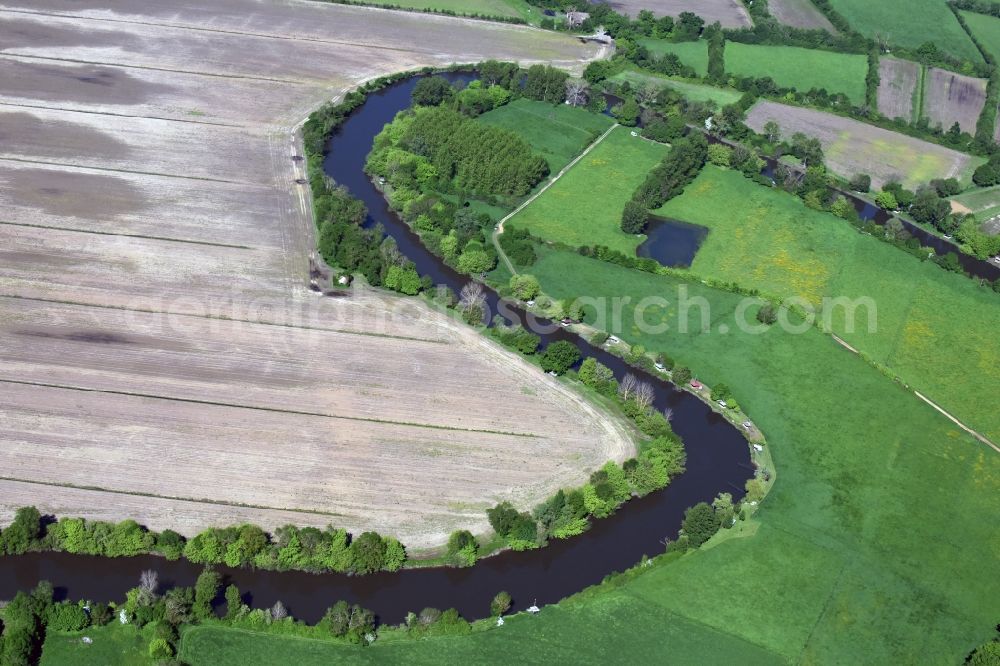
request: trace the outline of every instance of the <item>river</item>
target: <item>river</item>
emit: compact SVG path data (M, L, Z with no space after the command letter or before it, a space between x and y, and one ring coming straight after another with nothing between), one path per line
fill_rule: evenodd
M266 607L281 599L293 616L313 623L330 605L342 599L371 608L383 623L398 624L409 610L419 612L423 607L456 608L466 619L488 617L491 598L502 589L512 594L515 610L555 602L638 562L642 556L662 553L664 538L676 538L685 509L701 501L710 501L720 492L731 492L735 501L743 497L745 481L753 476L748 444L742 433L693 395L674 388L669 382L629 366L606 350L594 347L566 329L541 319L531 328L548 327L542 343L566 339L614 370L619 379L628 371L656 387L655 408L673 410L672 425L687 449L687 471L673 480L668 488L629 502L612 517L597 521L587 533L570 539L553 541L546 547L529 552L506 552L483 560L468 569L441 567L409 569L366 576L263 571L217 567L229 583L237 584L254 607ZM410 106L410 93L418 78L413 76L372 94L331 137L324 166L327 173L369 207L368 227L380 223L422 274L457 291L468 281L429 252L407 225L390 209L381 194L362 171L375 134L401 110ZM192 585L202 567L182 560L172 562L156 556L108 558L45 552L0 558L0 598L7 598L45 578L53 583L60 597L100 601L123 600L127 590L137 585L141 571L154 568L160 575L161 586ZM488 288L485 292L490 310L496 313L500 298ZM508 318L524 320L530 316L507 303ZM448 74L451 81L469 81L469 74Z

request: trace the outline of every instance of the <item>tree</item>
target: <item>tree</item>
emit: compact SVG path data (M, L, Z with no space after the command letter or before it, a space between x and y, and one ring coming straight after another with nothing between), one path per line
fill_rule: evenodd
M775 144L779 142L781 138L781 129L777 122L772 120L765 123L763 130L764 136L769 143Z
M871 177L866 174L857 174L850 179L850 188L855 191L865 193L869 192L871 184Z
M923 188L918 192L909 208L909 213L917 222L939 227L952 210L949 202L940 198L935 189L929 188Z
M755 318L761 323L769 326L775 323L777 319L777 314L776 309L773 304L768 302L762 305L758 310Z
M830 208L830 212L839 217L846 220L851 219L857 214L854 208L847 198L842 195L838 195Z
M699 547L719 530L721 522L713 507L704 502L701 502L686 510L682 525L683 532L690 540L692 546Z
M512 604L512 599L509 593L502 591L497 593L491 602L490 608L491 614L498 617L501 616L509 610Z
M449 557L454 562L460 566L470 566L474 564L478 556L479 544L475 537L468 530L459 530L452 533L447 544L447 553Z
M885 210L895 210L898 208L898 204L895 195L890 191L883 190L876 195L875 200L876 205Z
M627 402L634 392L637 386L638 382L637 378L632 373L628 373L622 378L618 388L618 394L623 401Z
M454 89L448 81L443 76L432 76L419 80L414 87L411 97L414 104L424 106L436 106L449 99L454 95Z
M526 97L555 104L562 102L565 97L565 82L569 77L568 73L546 65L533 65L527 70L523 92Z
M732 149L725 145L721 144L712 144L708 146L708 161L717 166L724 167L730 167L731 161Z
M581 79L568 79L566 82L566 102L573 106L585 106L588 100L589 87L586 81Z
M655 392L653 386L647 382L640 382L636 388L633 400L639 408L644 411L651 405L655 396Z
M611 110L612 115L617 119L619 123L625 126L632 126L636 125L641 109L634 97L630 96L620 103L615 105Z
M22 554L28 550L41 535L42 531L40 512L34 507L23 507L16 510L14 521L0 533L0 552L12 555Z
M385 563L386 545L381 536L375 532L369 531L362 534L351 542L350 547L352 570L358 573L365 574L381 570Z
M244 606L239 588L235 584L231 584L226 587L224 595L227 609L225 618L231 621L238 618L243 610Z
M288 617L288 612L286 608L283 603L278 599L271 608L271 615L274 621L278 621L282 620Z
M486 300L483 291L482 285L474 281L466 284L461 290L459 300L459 306L463 313L466 321L471 324L480 324L484 321Z
M953 178L949 178L947 179L935 179L930 182L931 185L940 197L947 197L956 195L961 192L961 185L957 179Z
M573 366L580 358L580 353L578 348L573 344L567 341L560 340L552 343L547 346L540 358L540 362L543 369L547 372L554 372L559 375L563 374Z
M155 638L150 642L148 650L149 657L155 661L159 661L171 659L174 655L173 647L163 638Z
M510 287L515 297L521 300L526 301L534 299L540 293L540 285L538 280L533 275L526 274L513 275L510 281Z
M158 573L153 570L143 570L140 576L140 590L142 594L142 602L146 605L151 604L156 598L159 585Z
M198 577L195 584L195 596L192 611L197 619L206 619L210 617L212 613L212 603L218 595L221 587L222 579L221 575L209 566Z
M691 371L687 368L683 366L676 366L672 372L672 381L676 386L681 387L687 384L691 381L692 377Z
M489 255L485 250L475 247L467 247L458 258L458 267L461 272L473 275L483 273L492 269L495 265L495 258Z
M713 509L719 520L721 526L728 529L732 526L735 514L735 510L732 499L732 495L728 492L724 492L719 494L713 502Z
M647 209L639 202L634 199L627 202L624 207L620 225L623 232L630 234L639 234L643 232L647 224L648 214Z
M166 529L158 534L156 538L156 550L162 554L169 560L175 560L180 558L183 553L185 542L184 537L178 533L170 529Z
M596 84L606 79L614 73L616 66L611 60L596 60L589 63L585 69L582 77L591 84Z

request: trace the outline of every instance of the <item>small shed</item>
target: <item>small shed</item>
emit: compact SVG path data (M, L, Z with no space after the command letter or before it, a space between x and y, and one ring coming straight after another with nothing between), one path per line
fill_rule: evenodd
M590 18L590 14L586 12L571 11L566 13L566 21L569 28L580 28L584 22Z

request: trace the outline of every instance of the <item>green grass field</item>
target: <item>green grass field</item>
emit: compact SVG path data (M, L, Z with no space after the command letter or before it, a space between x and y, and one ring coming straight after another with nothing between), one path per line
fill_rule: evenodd
M972 33L980 43L986 49L995 57L1000 59L1000 19L990 16L973 12L963 11L962 15Z
M708 166L684 194L670 201L656 213L709 227L711 231L691 266L695 274L739 283L780 297L799 296L818 306L824 297L871 297L877 306L877 331L868 333L866 317L860 318L854 333L847 331L841 316L831 319L834 331L963 420L996 441L1000 441L1000 413L997 409L1000 383L1000 311L996 295L962 276L948 273L873 238L857 233L851 226L829 214L813 211L788 194L756 185L738 173Z
M659 56L669 52L677 55L682 63L695 69L699 76L707 75L708 59L707 41L702 40L691 42L671 42L666 40L650 38L639 39L639 43L647 48L651 54Z
M153 630L152 626L140 631L132 625L120 625L117 621L103 627L92 627L80 632L47 632L40 662L41 666L76 666L82 664L94 664L124 666L145 666L152 663L148 655L148 646L153 637ZM94 642L85 644L81 639L86 636Z
M1000 185L995 187L973 190L950 198L974 212L981 219L985 220L1000 212Z
M669 87L690 100L700 102L713 102L719 107L735 103L741 98L742 94L735 90L668 78L644 72L627 70L610 77L611 81L619 82L628 81L633 88L649 85L655 87Z
M573 246L604 245L632 254L641 238L621 232L619 224L622 210L636 188L667 152L667 146L631 136L629 128L620 126L529 206L510 220L509 224L528 229L541 238L560 241Z
M939 48L957 57L975 62L981 62L982 58L975 46L946 5L945 0L911 0L904 4L883 1L861 0L831 0L831 6L846 18L853 29L871 38L877 32L888 37L889 43L915 49L929 41L935 42Z
M958 663L973 646L990 636L1000 611L1000 579L989 574L1000 566L1000 535L996 530L995 496L1000 490L1000 458L815 328L794 336L775 326L762 335L735 334L740 297L676 278L633 271L566 252L543 249L533 270L551 296L631 296L625 315L644 297L675 297L680 286L711 305L710 327L703 331L697 307L687 313L688 333L681 333L677 307L645 312L647 321L661 316L671 327L657 335L626 327L621 337L672 354L710 384L724 381L767 436L777 471L775 486L757 514L758 526L754 535L725 540L713 547L651 569L624 584L604 586L545 609L536 617L515 617L503 627L460 638L384 642L363 650L274 638L272 647L241 633L190 633L181 656L192 665L267 663L268 655L282 655L293 663L367 662L415 664L514 661L534 663ZM228 662L223 650L239 656Z
M727 42L725 48L725 72L739 76L770 77L780 86L793 87L802 92L815 88L824 88L830 93L845 93L854 104L864 103L867 58L862 55L845 54L785 46L750 45L734 42Z
M579 108L566 105L555 105L522 98L480 116L478 121L513 131L527 141L537 152L545 157L549 164L551 174L556 174L588 145L614 123L611 118Z

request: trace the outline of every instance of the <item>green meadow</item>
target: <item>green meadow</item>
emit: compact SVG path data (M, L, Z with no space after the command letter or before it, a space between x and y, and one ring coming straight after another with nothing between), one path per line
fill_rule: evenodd
M677 55L681 62L693 68L699 76L706 76L708 66L708 55L707 42L703 40L688 42L673 42L661 39L648 38L638 40L641 45L646 47L650 53L659 56L669 53L673 53Z
M990 52L994 57L1000 59L1000 19L990 16L978 13L963 11L961 13L969 28L972 33L984 48Z
M867 59L864 55L846 54L787 46L749 45L736 42L727 42L725 46L725 68L727 73L739 76L770 77L780 86L793 87L800 91L805 92L813 88L824 88L831 93L845 93L854 104L863 104L865 96L865 79L867 71Z
M646 321L669 324L666 330L653 333L626 325L620 336L652 351L667 351L709 383L725 382L767 436L778 477L770 494L741 533L674 561L654 565L631 579L601 586L542 610L537 617L517 616L503 626L461 637L385 641L364 649L275 637L264 639L219 628L187 632L181 655L190 664L263 664L275 654L298 663L494 663L498 661L595 664L618 663L955 663L992 632L1000 609L1000 579L987 573L1000 567L1000 535L996 530L995 496L1000 490L1000 458L909 393L812 327L797 335L773 327L761 334L738 333L740 297L690 281L630 270L567 252L542 248L533 270L552 297L631 295L624 314L631 319L635 303L646 296L676 299L680 287L711 306L709 325L703 328L699 308L689 309L683 318L675 304L645 312Z
M622 210L636 188L667 152L667 146L632 136L630 128L620 127L615 130L529 206L509 221L512 226L527 228L536 236L574 246L603 245L632 254L642 238L622 232L619 226Z
M486 113L478 118L479 122L513 131L529 143L535 151L545 157L553 175L557 173L597 137L613 125L614 121L607 116L590 112L585 109L566 105L558 105L522 98Z
M863 308L852 332L847 329L843 309L837 309L830 321L834 332L994 441L1000 440L1000 413L997 402L1000 390L1000 311L996 294L959 275L949 273L874 238L858 233L852 226L828 213L811 210L790 194L757 185L736 172L708 166L685 192L655 212L708 227L710 231L690 270L698 275L737 283L780 298L798 296L819 307L825 297L871 298L877 313L870 319Z
M975 46L948 7L945 0L910 0L906 3L866 0L829 0L833 8L845 17L853 29L869 37L873 37L877 33L887 36L890 43L914 49L929 41L935 42L939 48L957 57L975 62L981 62L982 58Z
M148 654L148 644L154 637L153 625L140 630L132 625L122 625L113 620L110 624L102 627L90 627L80 632L67 632L47 631L40 662L41 666L75 666L81 664L94 664L128 666L136 666L153 664ZM91 643L82 642L84 637L91 639Z
M650 85L656 88L665 87L671 88L689 100L699 102L711 102L720 107L735 103L741 98L742 94L735 90L669 78L645 72L626 70L611 77L610 81L621 82L627 81L634 88Z

